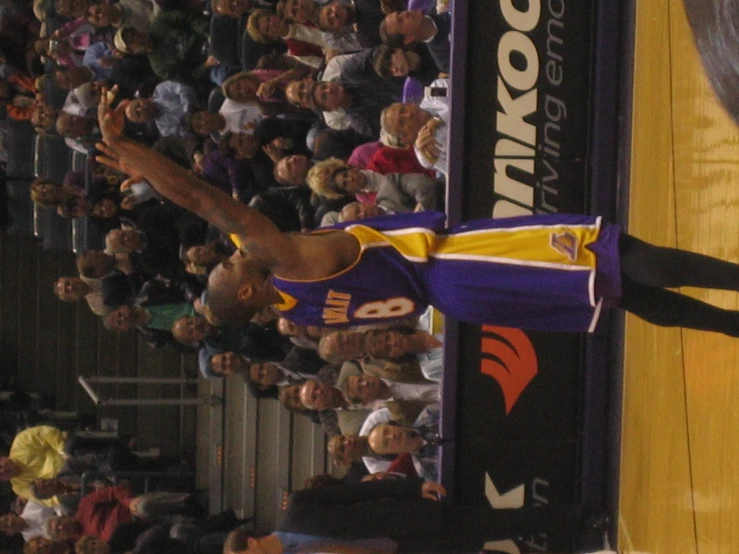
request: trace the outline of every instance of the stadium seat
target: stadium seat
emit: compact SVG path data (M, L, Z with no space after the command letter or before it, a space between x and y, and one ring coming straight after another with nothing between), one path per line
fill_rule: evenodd
M34 151L34 172L37 177L45 177L56 183L63 182L65 175L71 168L71 152L61 137L49 135L40 135L35 138ZM33 229L34 235L43 241L43 249L58 250L71 250L71 220L58 215L55 208L43 208L34 206Z
M62 183L67 172L71 170L72 166L72 152L61 137L53 135L40 135L36 137L34 149L34 172L36 177L44 177L49 179L56 183Z
M405 82L403 92L403 102L410 103L420 103L424 96L424 88L421 82L414 78L408 77Z
M7 230L8 234L17 235L33 235L33 211L29 193L29 188L30 180L22 180L8 179L6 183L7 199L7 207L9 223Z
M69 91L61 88L57 86L52 74L50 74L44 81L43 93L44 95L45 103L55 109L60 110L64 105Z
M34 139L35 133L32 126L29 122L10 119L7 122L7 140L8 156L7 175L9 179L27 180L30 181L35 177L34 168Z
M239 55L239 38L241 34L240 20L226 16L213 16L211 20L210 33L211 52L216 59L222 64L236 67L241 66Z
M436 4L435 0L409 0L407 10L420 10L424 12L428 12L430 8Z
M215 87L209 95L207 103L207 111L214 113L218 112L225 100L225 98L220 87Z
M62 217L58 215L55 208L46 208L33 205L33 233L42 243L44 250L71 250L71 219Z

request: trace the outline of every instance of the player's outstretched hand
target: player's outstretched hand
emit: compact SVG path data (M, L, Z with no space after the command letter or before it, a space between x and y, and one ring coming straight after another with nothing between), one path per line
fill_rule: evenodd
M447 491L441 484L433 482L425 482L422 486L421 490L421 494L422 498L434 501L439 501L441 497L447 496Z
M144 181L145 179L143 175L136 167L119 156L117 152L107 144L101 143L97 143L96 148L101 154L96 156L95 160L100 163L115 170L128 175L131 177L122 183L121 188L125 183L127 189L133 183Z
M103 87L101 94L101 99L98 108L98 124L104 140L106 143L111 144L122 137L125 123L125 108L128 104L128 101L122 101L115 110L111 107L118 91L118 85L111 88Z

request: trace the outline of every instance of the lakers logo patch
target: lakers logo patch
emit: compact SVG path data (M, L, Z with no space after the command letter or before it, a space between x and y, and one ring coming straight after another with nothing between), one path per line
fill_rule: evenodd
M550 235L550 245L558 252L568 257L569 260L574 261L576 260L578 251L579 241L578 237L573 233L569 231L565 231L561 232L555 232Z

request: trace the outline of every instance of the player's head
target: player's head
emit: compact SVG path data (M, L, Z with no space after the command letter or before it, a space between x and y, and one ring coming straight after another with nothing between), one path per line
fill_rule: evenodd
M211 271L208 281L208 306L213 317L220 323L248 323L255 313L261 310L271 303L272 296L271 275L270 271L256 262L241 250L237 250L232 256L219 264Z

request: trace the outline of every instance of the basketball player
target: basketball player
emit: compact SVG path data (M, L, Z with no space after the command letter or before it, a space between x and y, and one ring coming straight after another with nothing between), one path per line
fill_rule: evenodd
M662 287L694 286L739 291L739 265L684 251L653 246L620 232L620 227L603 223L597 216L543 215L469 222L445 231L442 214L432 212L366 220L343 229L306 234L284 234L266 217L202 181L164 157L123 137L123 110L109 107L115 94L106 90L98 112L104 140L99 161L146 180L166 197L240 239L244 248L217 266L209 277L208 304L213 315L223 322L244 322L271 303L294 323L325 327L387 322L419 315L430 303L452 318L470 322L517 327L530 330L592 331L603 307L620 306L655 324L709 330L739 337L739 312L720 309Z

